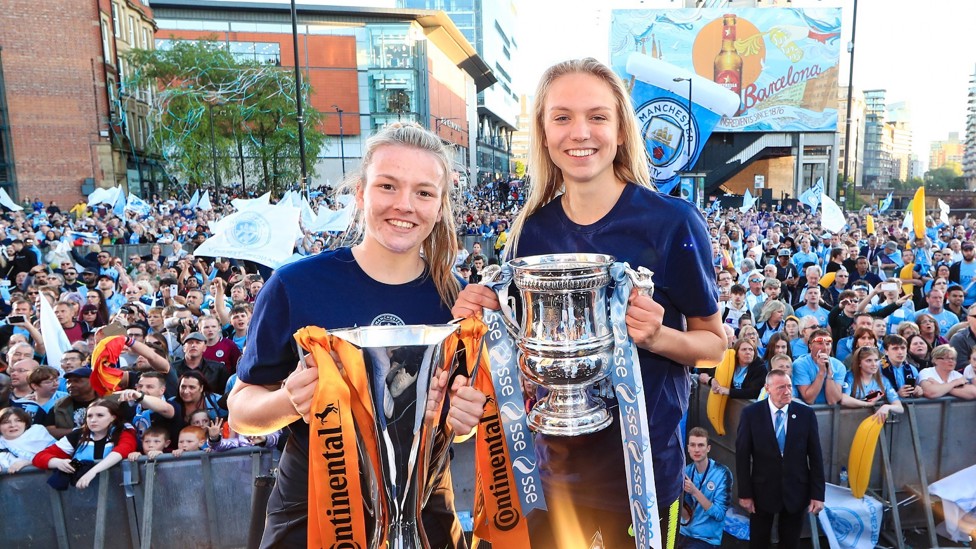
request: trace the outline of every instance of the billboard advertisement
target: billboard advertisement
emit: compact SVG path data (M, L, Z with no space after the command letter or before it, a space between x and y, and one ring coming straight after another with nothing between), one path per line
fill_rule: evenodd
M610 34L610 53L612 67L626 82L634 82L626 67L628 57L635 52L682 67L735 93L739 98L739 105L734 114L721 120L714 131L837 131L838 64L841 42L841 8L760 8L726 9L697 8L665 10L613 10Z

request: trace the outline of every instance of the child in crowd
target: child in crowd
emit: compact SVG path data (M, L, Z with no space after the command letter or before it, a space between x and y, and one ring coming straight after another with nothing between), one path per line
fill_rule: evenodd
M83 427L76 429L36 455L33 460L33 465L41 469L51 469L64 474L67 478L55 483L57 487L66 489L68 480L80 489L85 489L99 473L117 464L136 449L136 435L134 430L125 423L117 402L106 399L96 399L86 408L86 419Z
M180 431L177 445L177 449L172 452L173 457L181 457L185 452L202 451L207 440L207 433L203 428L193 425L189 425Z
M168 430L164 427L158 425L149 427L143 434L142 441L142 452L136 451L129 454L127 458L131 461L136 461L144 455L150 460L154 460L165 452L171 441Z

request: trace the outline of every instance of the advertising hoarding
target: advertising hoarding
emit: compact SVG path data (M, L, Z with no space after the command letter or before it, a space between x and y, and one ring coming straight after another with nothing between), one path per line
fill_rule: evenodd
M841 41L841 8L774 8L712 9L699 8L664 10L613 10L610 37L611 65L626 82L634 81L626 69L627 57L635 51L676 65L723 86L739 96L739 107L733 115L722 119L714 131L837 131L838 64Z

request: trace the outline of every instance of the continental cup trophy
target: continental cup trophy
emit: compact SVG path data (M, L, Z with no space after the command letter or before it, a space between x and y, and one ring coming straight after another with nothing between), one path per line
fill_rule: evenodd
M428 480L447 462L443 459L452 436L444 433L440 419L446 391L430 391L433 378L446 370L453 370L456 324L443 325L377 326L326 331L308 327L295 334L301 345L313 352L320 369L320 385L313 403L310 433L312 459L310 469L310 543L317 529L325 533L319 538L325 547L344 547L413 549L428 547L419 514L429 494ZM324 347L326 352L315 353L315 346ZM312 499L322 502L315 506L313 519ZM317 468L318 452L324 457Z
M613 355L614 337L609 317L611 270L616 258L608 255L579 253L541 255L514 259L507 263L521 298L521 318L517 320L508 302L508 283L498 288L505 323L519 350L519 367L528 379L548 390L548 394L535 404L528 416L528 424L536 431L547 435L572 436L593 433L609 426L612 420L604 404L587 393L593 385L607 376ZM648 295L653 291L652 273L644 268L633 270L627 267L626 271L635 286Z

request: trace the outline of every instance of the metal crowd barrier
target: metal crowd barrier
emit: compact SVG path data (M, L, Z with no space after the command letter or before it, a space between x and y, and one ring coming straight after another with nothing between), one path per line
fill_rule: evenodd
M220 453L193 452L177 459L169 455L161 456L154 461L124 462L104 472L85 491L72 487L62 492L49 487L46 482L51 473L31 467L15 474L0 475L0 545L8 549L33 548L127 548L138 549L180 547L238 548L247 546L255 478L268 472L273 466L272 450L261 448L242 448Z
M868 489L870 493L885 503L887 520L886 529L898 548L903 546L901 531L910 528L923 527L928 530L931 545L936 547L933 506L927 487L931 483L959 471L976 463L976 437L972 436L972 418L976 417L976 402L947 397L938 399L907 399L902 401L906 409L904 414L890 414L880 437ZM827 482L839 484L840 468L847 466L850 447L857 429L863 419L873 413L865 409L850 409L837 406L811 405L817 416ZM699 389L693 396L689 425L699 425L708 430L712 449L710 456L735 471L735 443L741 410L754 401L730 398L726 411L726 435L718 436L707 419L707 392ZM733 501L738 490L733 487Z

